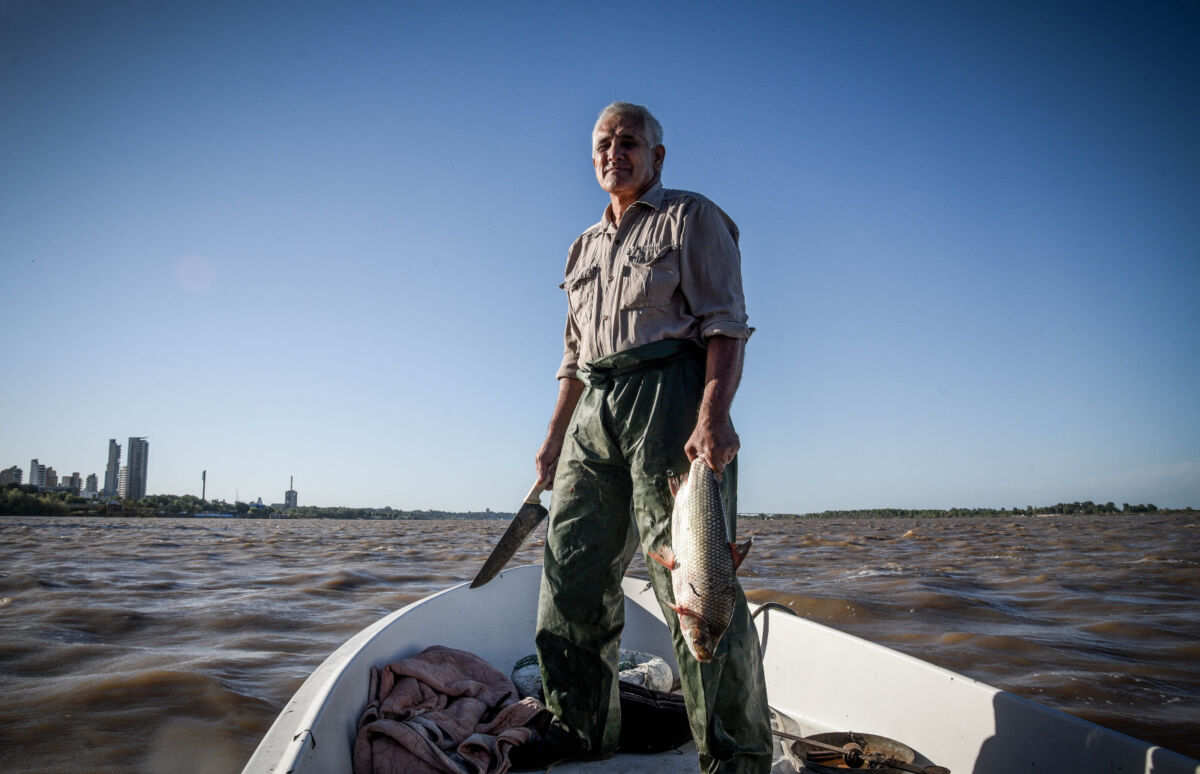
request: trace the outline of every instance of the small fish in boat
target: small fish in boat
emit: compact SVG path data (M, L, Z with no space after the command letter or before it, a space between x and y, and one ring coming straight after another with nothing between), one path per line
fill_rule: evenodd
M751 547L752 539L739 546L729 542L718 477L705 461L697 457L691 464L689 471L677 479L669 480L675 500L672 514L671 545L665 545L647 555L670 570L675 603L672 608L678 616L680 627L692 655L700 662L710 661L731 619L736 599L737 582L734 575Z

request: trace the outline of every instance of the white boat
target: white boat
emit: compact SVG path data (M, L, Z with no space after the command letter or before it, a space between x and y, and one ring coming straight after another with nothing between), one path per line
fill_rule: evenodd
M853 731L896 740L917 752L916 764L937 764L956 774L1013 774L1020 771L1060 774L1200 774L1200 761L1091 723L851 635L768 607L756 618L763 649L769 703L788 731L797 736ZM507 674L515 663L532 652L541 566L531 565L504 571L487 585L473 590L463 584L412 603L359 632L325 660L293 695L246 765L242 774L349 774L357 723L367 699L371 668L415 655L429 645L440 644L472 652ZM621 647L662 656L675 669L668 629L656 599L644 580L625 578L626 620ZM652 772L658 774L698 771L695 750L690 746L655 755L619 755L607 761L558 765L554 773ZM780 761L775 770L787 770L787 761Z

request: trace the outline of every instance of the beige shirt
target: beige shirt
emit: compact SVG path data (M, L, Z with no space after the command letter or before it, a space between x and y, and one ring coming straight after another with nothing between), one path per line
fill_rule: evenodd
M712 334L747 339L754 330L747 325L736 224L718 207L700 194L663 188L658 182L624 212L619 228L612 223L607 208L603 219L579 236L570 247L563 286L569 296L563 355L557 378L577 377L579 369L598 358L664 339L690 339L701 345Z

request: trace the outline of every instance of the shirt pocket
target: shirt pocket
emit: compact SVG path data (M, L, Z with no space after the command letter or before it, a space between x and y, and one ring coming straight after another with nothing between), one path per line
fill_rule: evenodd
M599 270L598 266L594 265L567 278L561 286L566 290L571 314L579 325L584 325L591 320L595 306L595 298L597 289Z
M622 293L622 308L628 310L654 308L668 306L679 283L679 252L677 244L650 244L630 247L627 252L628 263L622 270L624 285Z

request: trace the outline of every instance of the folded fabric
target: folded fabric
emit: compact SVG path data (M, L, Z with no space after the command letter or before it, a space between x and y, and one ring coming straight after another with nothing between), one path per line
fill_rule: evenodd
M535 699L520 699L511 679L474 654L442 646L432 646L411 658L380 668L373 668L367 706L360 719L353 754L354 774L505 774L509 767L508 752L513 746L527 742L533 733L531 727L547 709Z

